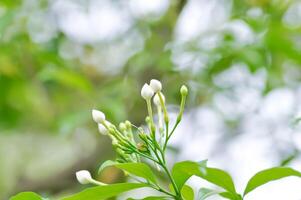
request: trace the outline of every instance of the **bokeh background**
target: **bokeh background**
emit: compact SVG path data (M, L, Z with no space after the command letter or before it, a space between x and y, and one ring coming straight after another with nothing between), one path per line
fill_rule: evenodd
M188 85L190 92L184 120L172 141L172 148L169 152L171 163L189 159L198 160L209 159L209 165L228 170L233 176L240 192L248 179L259 170L278 165L287 165L301 171L301 127L300 123L301 109L301 1L295 0L109 0L0 0L0 200L6 200L10 196L20 191L31 190L54 199L78 191L86 187L77 183L74 174L79 169L89 169L100 181L117 182L125 179L119 170L109 169L97 176L97 168L102 161L115 158L109 139L97 133L97 127L91 118L91 109L96 108L105 112L109 120L115 123L128 119L138 126L144 123L146 111L144 102L140 96L140 87L152 78L160 79L164 85L164 91L170 113L176 113L180 99L178 91L182 84ZM296 178L289 178L262 187L248 196L247 200L278 199L301 200L301 181ZM198 185L207 186L206 182L192 178L189 182L196 190Z

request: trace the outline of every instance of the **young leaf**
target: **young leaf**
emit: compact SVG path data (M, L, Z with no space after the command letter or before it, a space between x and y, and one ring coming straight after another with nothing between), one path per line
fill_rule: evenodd
M196 199L200 200L204 200L209 197L215 195L216 195L221 193L221 191L211 189L207 188L201 188L198 193L198 198Z
M99 172L101 171L105 168L110 166L114 166L136 176L141 177L151 182L156 184L157 182L154 174L149 166L143 163L117 163L109 160L105 162L104 162L99 169L98 173Z
M200 200L204 200L214 195L218 195L223 197L227 199L234 200L242 200L242 197L238 194L234 194L230 192L220 191L207 188L201 188L198 193L198 198L196 199Z
M181 190L181 194L184 200L194 200L194 193L193 189L189 186L188 185L184 185Z
M244 192L244 196L258 187L263 185L271 181L277 180L283 178L290 176L294 176L301 177L301 173L291 168L285 167L274 167L276 168L272 168L261 171L254 175L248 182Z
M229 192L223 192L219 193L219 195L227 199L234 200L241 200L244 198L240 197L242 196L238 194L234 194Z
M126 200L164 200L171 199L169 197L161 196L148 196L150 197L146 197L142 199L139 199L129 198Z
M147 186L146 184L136 183L117 183L119 184L114 184L94 187L83 190L83 191L69 197L64 198L61 200L102 200L110 198L118 195L122 193L127 191L144 187L148 187Z
M198 163L190 161L184 161L175 164L172 170L172 174L179 189L181 189L186 181L193 175L198 176L208 181L209 182L221 187L227 191L231 193L237 195L234 184L231 177L228 173L224 171L219 169L206 167L202 166Z
M172 172L172 175L178 188L181 189L187 180L193 175L199 175L202 173L199 171L202 171L206 168L199 166L200 165L196 162L188 161L185 161L177 163L173 166ZM201 169L199 168L203 168L203 170Z
M33 192L22 192L10 198L10 200L42 200L44 199L37 194Z

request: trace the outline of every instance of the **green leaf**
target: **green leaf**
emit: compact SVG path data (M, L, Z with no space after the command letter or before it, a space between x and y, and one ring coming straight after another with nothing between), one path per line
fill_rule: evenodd
M234 200L242 200L242 199L241 195L237 194L235 194L228 192L222 192L220 193L219 194L219 195L227 199Z
M261 171L254 175L249 181L245 189L243 197L244 196L248 194L248 193L252 191L258 187L263 185L271 181L277 180L283 178L291 176L294 176L301 177L301 173L291 168L285 167L274 167L276 168L272 168Z
M206 180L209 182L221 187L227 191L231 193L237 195L233 181L231 177L228 173L224 171L219 169L206 167L198 163L190 161L184 161L175 164L172 170L172 175L179 189L181 189L186 181L192 176L194 175Z
M151 197L146 197L142 199L139 199L129 198L126 200L165 200L170 199L170 197L160 196L149 196Z
M207 188L201 188L198 193L198 198L196 199L200 200L204 200L209 197L215 195L216 195L221 193L221 191L219 191Z
M23 192L21 193L20 193L10 198L10 200L42 200L44 199L37 194L33 192Z
M189 186L188 185L184 185L181 190L181 194L184 200L194 200L194 193L193 189Z
M136 176L144 178L149 181L156 184L157 182L154 174L149 166L143 163L117 163L113 161L109 160L105 162L104 162L99 169L98 173L99 172L100 172L105 168L110 166L114 166Z
M196 199L200 200L204 200L214 195L218 195L223 197L227 199L234 200L242 200L241 196L238 194L234 194L230 192L220 191L207 188L201 188L198 193L198 198Z
M176 163L173 167L172 171L172 175L178 188L181 189L187 180L193 175L200 175L202 170L204 171L205 169L205 167L200 166L199 163L190 161L184 161L182 162Z
M146 184L136 183L117 183L119 184L114 184L94 187L83 190L83 191L69 197L64 198L61 200L102 200L110 198L118 195L124 192L139 188L146 187L148 186Z

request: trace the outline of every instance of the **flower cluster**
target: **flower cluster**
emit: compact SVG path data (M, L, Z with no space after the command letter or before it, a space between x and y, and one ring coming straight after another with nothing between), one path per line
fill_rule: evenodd
M183 85L180 90L181 96L181 103L179 113L176 121L170 132L169 129L169 118L166 106L164 94L162 92L162 85L160 81L152 79L149 84L145 83L141 90L141 96L146 102L148 114L145 120L148 128L147 129L133 125L130 121L121 122L118 127L109 122L106 118L104 113L98 110L92 110L92 115L93 119L98 125L98 129L101 134L109 136L111 138L113 146L118 155L118 159L116 161L120 163L133 162L142 162L143 159L147 159L155 163L160 171L160 165L165 164L165 156L164 156L168 142L182 118L186 99L188 92L187 86ZM92 183L100 185L103 184L92 179L90 173L84 170L77 172L76 176L79 182L83 184ZM154 122L153 111L153 104L155 105L157 116L157 123Z

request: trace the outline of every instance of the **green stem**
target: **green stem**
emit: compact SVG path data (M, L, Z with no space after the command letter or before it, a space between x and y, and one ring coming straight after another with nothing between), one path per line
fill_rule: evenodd
M172 130L170 134L169 134L167 138L167 143L168 141L173 134L175 130L180 122L178 119Z
M164 170L167 174L171 182L173 187L176 194L176 198L177 196L179 199L180 195L180 192L171 174L165 164L163 164L161 165Z
M107 184L97 181L93 179L92 178L89 182L92 184L102 186L108 185Z
M165 140L163 148L163 151L164 153L167 147L168 138L169 132L169 124L167 121L165 124L166 127Z
M155 126L154 127L153 115L152 110L151 103L150 99L147 99L146 102L147 104L148 114L150 118L150 128L149 126L151 134L154 136L155 135L154 131L155 132L154 128Z

